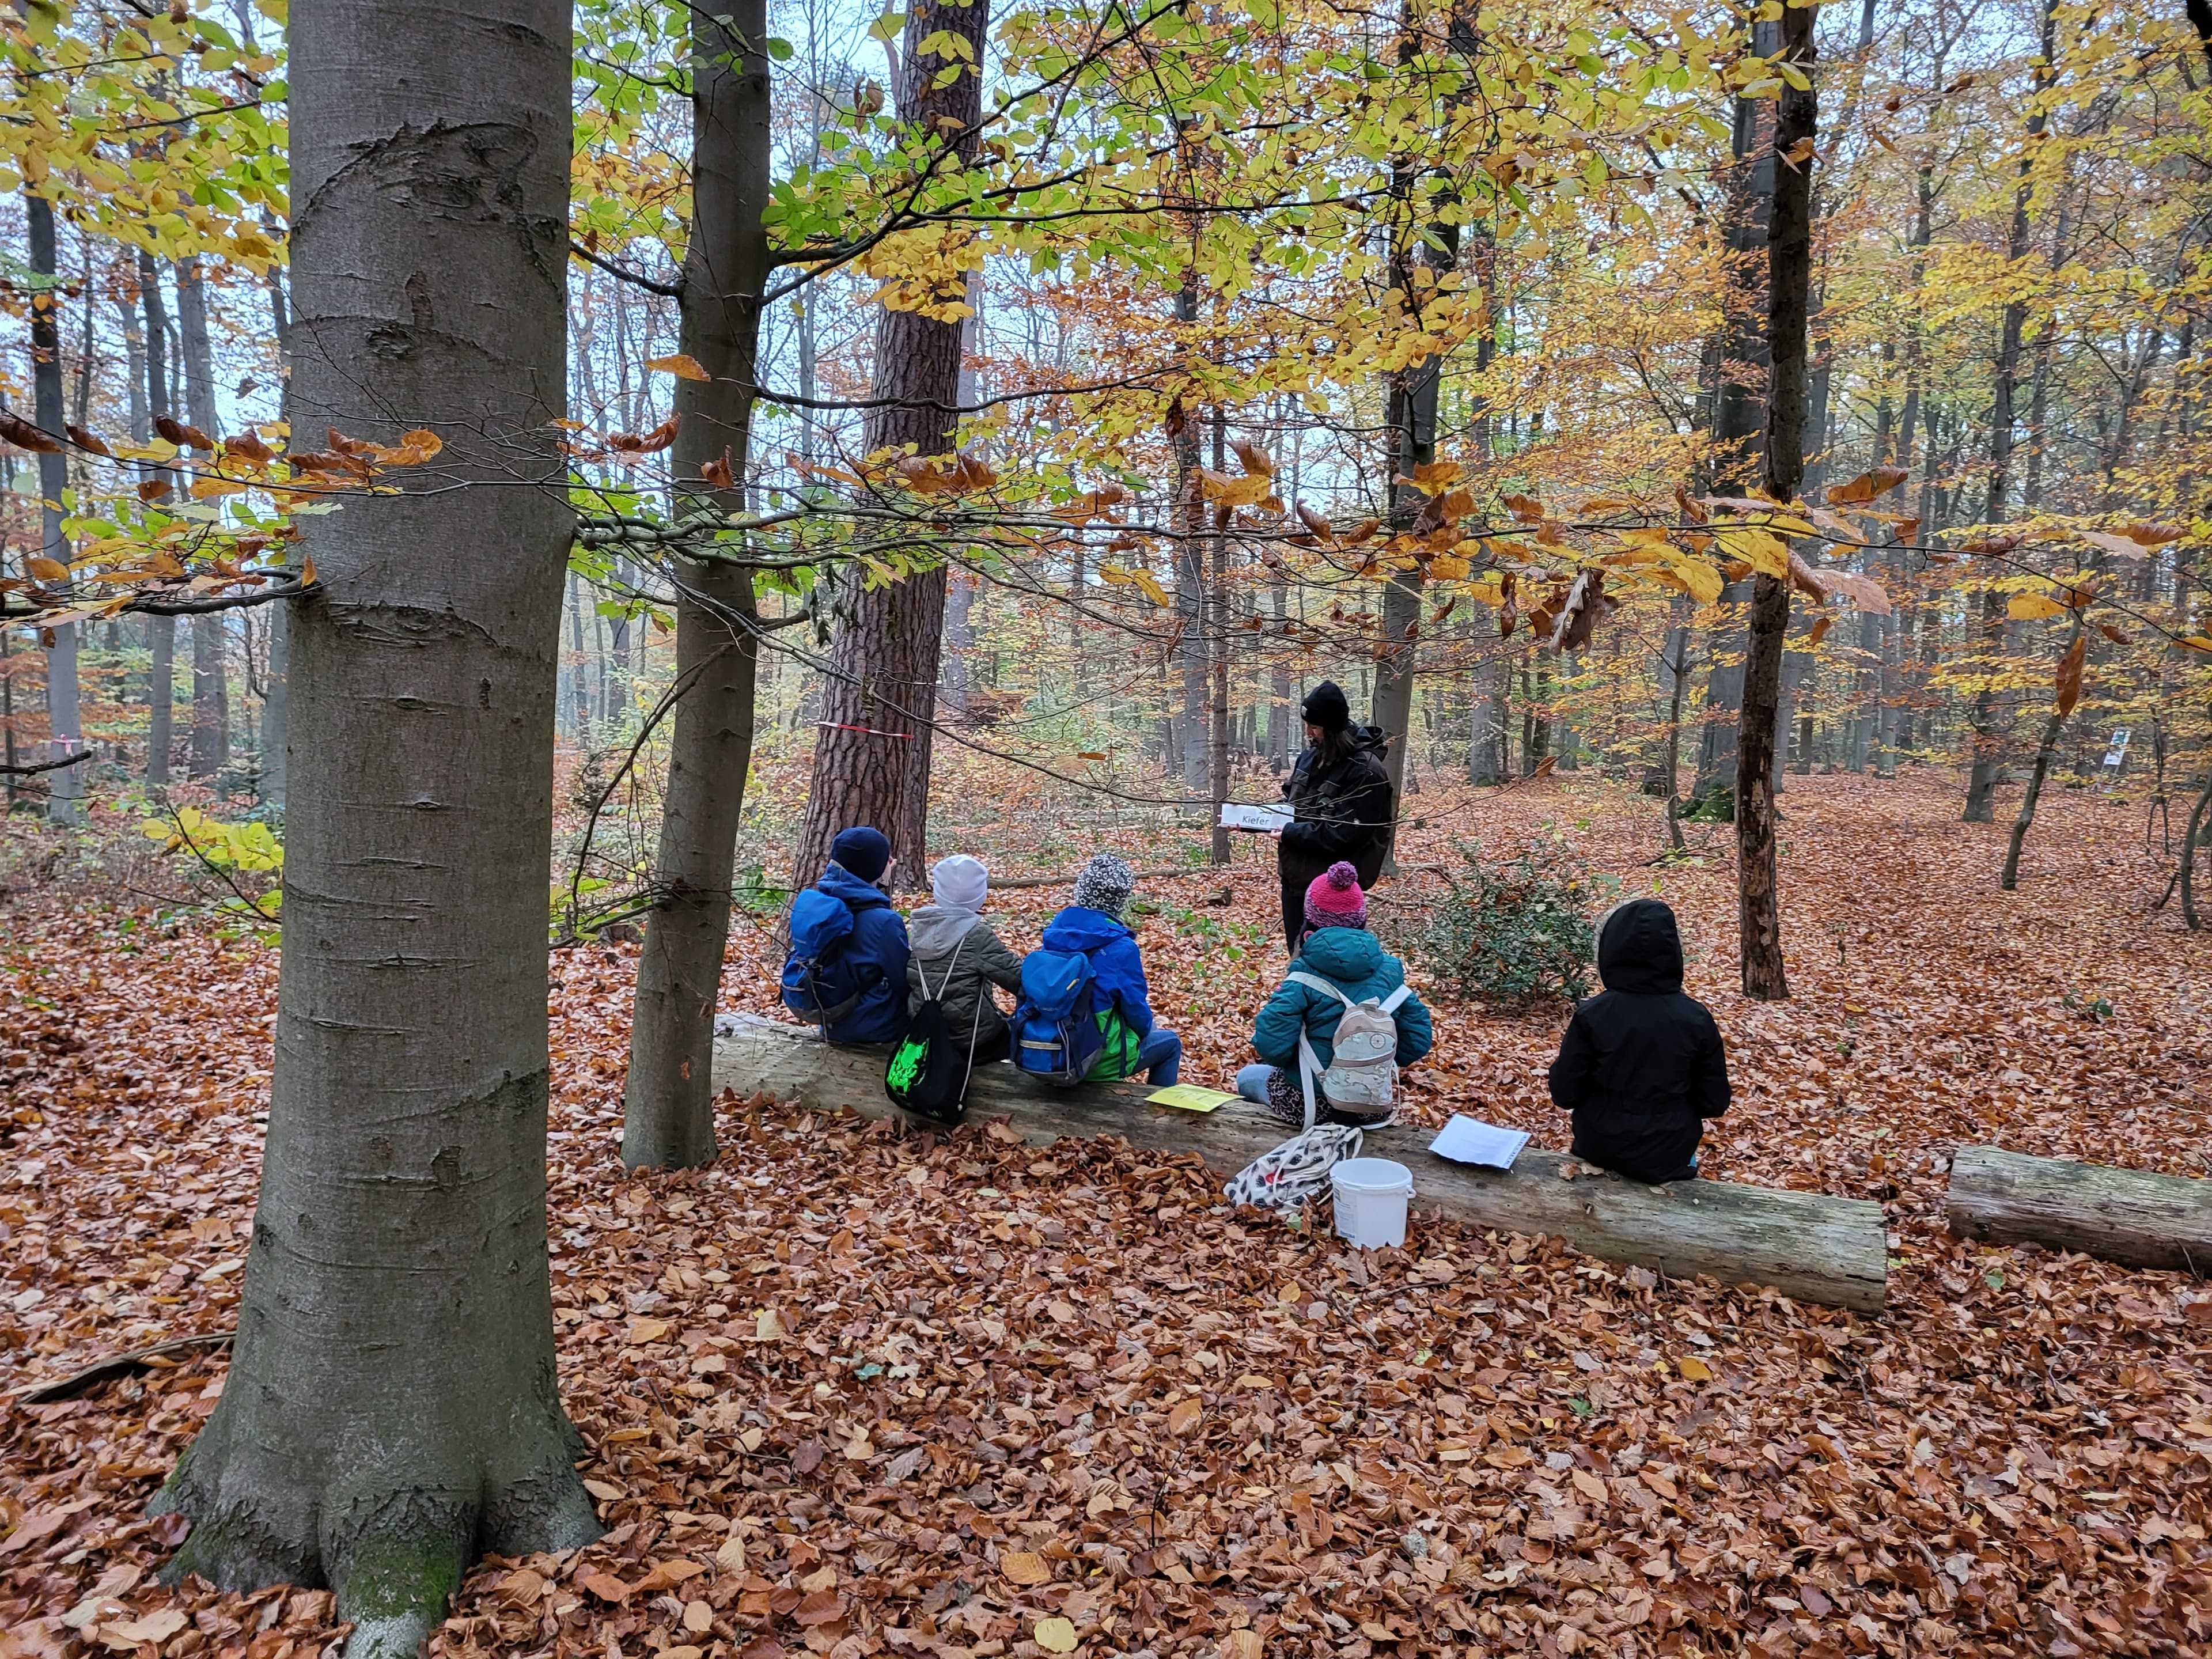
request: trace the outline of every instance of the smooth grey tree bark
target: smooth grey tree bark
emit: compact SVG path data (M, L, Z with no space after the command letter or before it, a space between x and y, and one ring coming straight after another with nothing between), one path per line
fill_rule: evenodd
M195 779L213 780L229 763L229 708L224 647L228 621L222 613L196 616L191 622L193 687L191 736L191 773ZM188 421L210 438L220 437L213 380L212 349L206 309L204 279L197 257L175 262L179 323Z
M31 264L36 283L31 301L30 327L35 423L56 439L55 449L38 454L41 515L41 550L46 557L66 565L70 556L59 503L68 487L67 457L59 446L66 419L59 329L55 223L51 201L28 191L25 195ZM83 748L78 665L79 627L70 623L50 629L53 642L46 647L49 759L58 759ZM58 768L47 775L49 817L56 823L76 823L84 791L84 764Z
M173 722L175 617L164 615L147 617L149 653L149 732L146 779L150 788L165 789L169 781ZM145 321L144 354L149 420L172 415L167 364L167 319L159 264L152 255L141 250L137 258L141 306Z
M387 473L401 494L354 496L306 532L322 589L296 609L283 944L268 1141L225 1396L153 1505L190 1516L193 1531L168 1568L239 1590L282 1582L334 1588L355 1659L403 1659L432 1630L475 1557L580 1547L599 1528L573 1463L583 1449L557 1396L546 1241L545 1147L549 1052L545 974L556 626L570 520L552 421L563 414L570 8L554 0L478 0L428 16L398 0L296 0L290 15L295 410L303 424L382 443L427 426L446 441L431 474Z
M636 981L622 1153L628 1167L696 1166L711 1162L715 1153L711 1079L713 1024L729 926L735 848L754 740L758 647L752 571L725 559L677 562L677 679L678 684L654 884ZM770 251L761 215L769 200L770 141L766 0L734 0L734 10L715 17L693 11L694 210L682 282L680 345L712 378L678 381L675 474L680 511L721 518L742 512L760 323Z
M270 606L266 681L261 722L259 794L264 802L281 811L284 804L288 782L285 757L289 701L289 619L286 605ZM272 319L282 367L280 407L288 417L290 411L289 354L289 311L281 269L272 266L266 279Z

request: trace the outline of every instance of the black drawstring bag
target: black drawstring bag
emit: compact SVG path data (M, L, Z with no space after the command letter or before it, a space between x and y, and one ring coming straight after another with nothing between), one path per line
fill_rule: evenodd
M965 942L965 935L957 945L935 994L930 994L923 975L924 1002L912 1013L907 1034L894 1048L887 1066L884 1085L888 1099L899 1109L945 1127L956 1127L963 1121L965 1092L972 1073L983 997L988 993L979 986L975 1017L964 1055L957 1047L949 1028L942 1003Z

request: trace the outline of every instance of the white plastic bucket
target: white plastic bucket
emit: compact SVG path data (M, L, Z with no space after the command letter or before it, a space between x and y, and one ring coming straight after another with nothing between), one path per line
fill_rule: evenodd
M1330 1169L1336 1231L1340 1236L1358 1248L1393 1248L1404 1245L1413 1183L1411 1170L1395 1161L1370 1158L1357 1158L1340 1161Z

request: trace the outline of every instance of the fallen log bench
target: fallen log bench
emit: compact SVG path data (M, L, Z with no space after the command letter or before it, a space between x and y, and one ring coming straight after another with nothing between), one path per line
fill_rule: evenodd
M2033 1243L2092 1255L2124 1266L2202 1273L2212 1270L2212 1181L2158 1175L2109 1166L2031 1156L1989 1146L1960 1146L1953 1158L1946 1206L1950 1230L1960 1238L1996 1243Z
M1760 1188L1704 1180L1654 1188L1589 1171L1569 1180L1562 1155L1528 1147L1510 1172L1458 1164L1427 1153L1434 1130L1397 1127L1370 1133L1364 1151L1403 1162L1415 1172L1415 1203L1481 1228L1562 1237L1590 1256L1686 1277L1709 1275L1725 1283L1769 1285L1792 1297L1873 1314L1884 1307L1887 1258L1884 1217L1879 1204L1798 1191ZM1149 1084L1096 1084L1065 1092L1031 1080L1004 1063L978 1066L968 1098L971 1122L1001 1115L1029 1143L1111 1133L1150 1152L1197 1153L1225 1180L1291 1133L1256 1105L1237 1099L1203 1115L1151 1104ZM747 1015L723 1020L714 1047L713 1084L749 1099L760 1095L830 1110L847 1106L870 1118L895 1115L881 1086L887 1048L829 1047L812 1030Z

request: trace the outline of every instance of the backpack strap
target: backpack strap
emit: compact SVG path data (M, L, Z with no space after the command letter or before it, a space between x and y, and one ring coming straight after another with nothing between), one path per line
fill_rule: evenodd
M1380 1012L1388 1014L1395 1014L1395 1010L1403 1004L1412 994L1412 987L1408 984L1401 983L1401 987L1379 1004Z
M942 1000L949 988L951 980L957 969L958 961L969 933L964 933L956 945L938 990L933 994L930 993L925 973L917 975L921 980L926 1000ZM976 1011L980 1016L980 1001Z
M1356 1002L1334 984L1318 976L1298 970L1292 970L1286 975L1285 983L1296 983L1334 997L1349 1009L1358 1006Z

